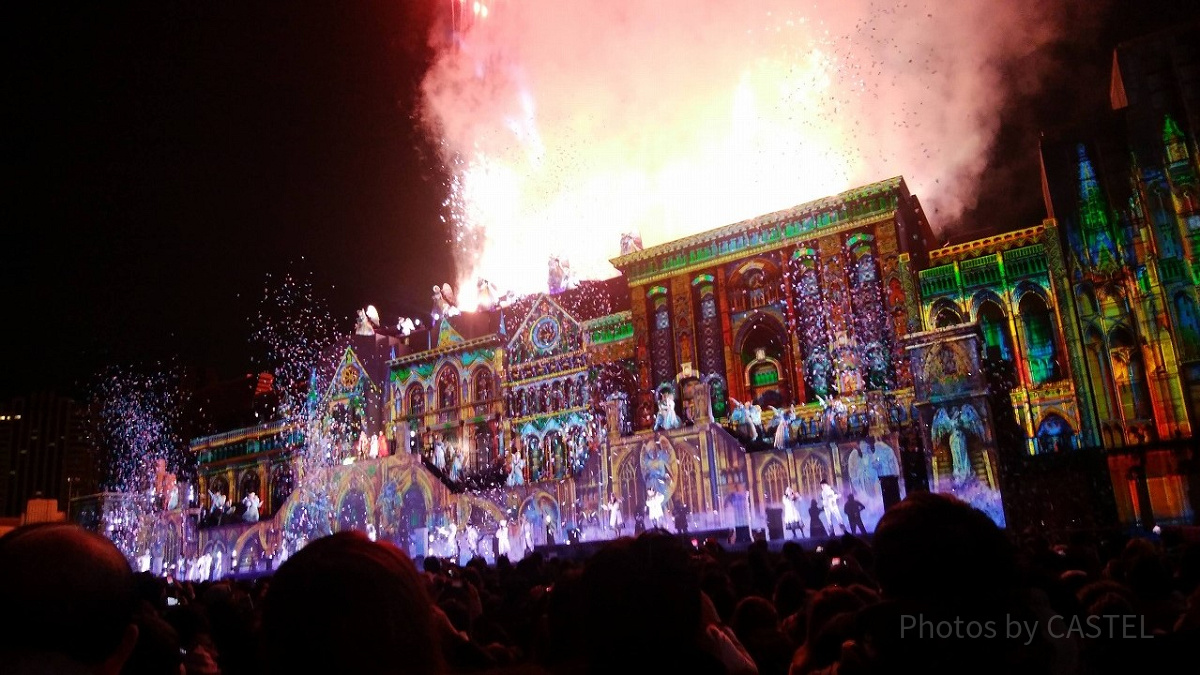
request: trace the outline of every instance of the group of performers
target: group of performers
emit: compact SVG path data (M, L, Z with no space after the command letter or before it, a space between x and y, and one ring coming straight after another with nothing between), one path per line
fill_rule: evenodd
M768 441L768 436L762 422L762 408L756 403L743 403L730 397L731 410L729 420L737 435L751 442Z
M865 508L864 504L856 499L853 493L848 494L843 506L838 504L842 497L824 478L820 484L820 505L815 497L811 499L808 510L810 526L809 537L834 536L835 526L840 527L843 534L867 534L862 518L862 512ZM798 538L795 532L799 531L799 537L804 537L804 524L801 516L800 505L801 495L789 485L784 492L782 503L785 531L792 532L792 538Z
M505 519L501 519L495 535L496 539L496 556L511 557L513 546L513 535L509 522ZM522 546L525 553L531 552L534 548L534 544L532 536L532 528L527 518L521 516L519 526L519 532L517 536L518 545Z
M213 524L219 525L225 522L226 517L236 514L237 509L222 492L209 491L210 503L204 520ZM241 518L244 522L253 523L259 521L262 500L255 491L250 490L241 501L244 508Z
M437 470L445 474L450 481L454 482L459 480L466 460L462 451L447 443L439 436L434 439L431 450L433 464Z
M820 495L811 499L808 510L810 526L808 536L818 538L837 534L836 528L840 528L841 533L867 534L861 515L866 506L851 493L846 497L843 504L841 494L831 486L827 480L822 480ZM782 501L785 531L791 532L791 539L805 538L805 526L801 511L801 496L793 487L789 486L785 489ZM646 528L665 527L665 495L652 488L647 488L644 510ZM620 501L614 494L599 508L608 513L608 527L615 537L622 536L625 523Z
M682 425L682 422L675 408L675 399L673 394L668 390L665 389L659 393L658 409L653 426L654 431L679 429Z

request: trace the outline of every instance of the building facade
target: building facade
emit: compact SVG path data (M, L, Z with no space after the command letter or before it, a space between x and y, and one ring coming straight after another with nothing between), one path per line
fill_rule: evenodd
M401 334L367 325L341 358L331 386L316 398L305 430L265 427L197 440L203 499L223 489L233 498L255 487L264 492L261 523L214 524L201 531L201 550L221 550L232 572L267 565L319 534L351 527L394 540L416 555L495 551L500 536L517 543L511 552L575 537L607 538L605 505L617 504L630 530L647 525L647 496L662 495L668 528L694 531L759 529L776 539L786 487L799 492L806 536L839 533L852 494L870 530L888 504L914 489L953 492L1006 524L1047 521L1029 502L1043 489L1097 490L1081 467L1099 467L1111 506L1079 506L1096 525L1192 521L1195 517L1200 468L1193 439L1200 412L1200 224L1195 27L1118 48L1114 57L1112 114L1096 124L1045 134L1041 150L1047 219L1000 234L937 248L919 201L898 177L651 248L629 236L612 262L620 275L465 313L442 310L430 330ZM1085 521L1067 515L1053 525L1078 527ZM833 503L822 500L824 482L838 494Z

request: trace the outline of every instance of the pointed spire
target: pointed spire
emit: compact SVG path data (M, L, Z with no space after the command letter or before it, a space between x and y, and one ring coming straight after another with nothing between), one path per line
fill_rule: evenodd
M1189 154L1186 138L1179 126L1172 116L1164 115L1163 141L1168 164L1174 164L1187 161Z
M1082 233L1093 264L1102 268L1114 264L1118 258L1114 233L1114 221L1106 203L1093 165L1087 153L1085 145L1081 143L1077 145L1079 185L1079 211Z

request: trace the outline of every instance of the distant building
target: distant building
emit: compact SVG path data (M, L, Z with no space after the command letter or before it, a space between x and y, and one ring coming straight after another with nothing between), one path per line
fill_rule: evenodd
M67 519L67 514L59 509L57 499L30 499L25 509L21 516L0 518L0 536L19 526L28 524L62 522Z
M0 515L11 517L20 515L31 498L47 498L56 500L60 511L66 511L70 498L97 491L98 471L95 455L88 443L86 428L86 414L72 399L49 393L39 393L15 398L0 404Z

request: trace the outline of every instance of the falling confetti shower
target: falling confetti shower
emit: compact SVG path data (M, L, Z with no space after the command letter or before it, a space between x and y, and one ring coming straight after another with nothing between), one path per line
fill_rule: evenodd
M178 365L170 362L109 368L97 375L90 393L91 426L106 457L104 486L105 490L144 494L152 490L156 461L164 460L169 468L181 476L194 475L195 467L182 434L182 413L187 403L187 393L181 388L182 372Z

